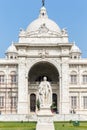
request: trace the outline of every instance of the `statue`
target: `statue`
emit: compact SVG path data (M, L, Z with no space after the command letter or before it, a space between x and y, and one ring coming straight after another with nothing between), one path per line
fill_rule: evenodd
M42 0L42 6L46 5L45 4L45 0Z
M43 108L47 107L50 108L50 107L52 104L52 89L50 84L47 80L47 77L44 77L42 82L40 83L39 88L39 95L40 107L45 107Z

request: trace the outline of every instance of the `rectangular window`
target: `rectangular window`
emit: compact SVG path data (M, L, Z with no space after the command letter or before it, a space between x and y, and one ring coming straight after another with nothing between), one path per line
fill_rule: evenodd
M87 96L83 96L83 108L86 109L87 109Z
M17 82L17 76L15 75L11 75L11 82L12 84L16 84Z
M87 82L87 75L83 75L83 83L86 84Z
M71 75L71 84L77 84L77 75Z
M4 96L0 96L0 107L4 107Z
M4 75L0 75L0 84L4 83L5 81L5 76Z
M11 97L11 107L16 108L17 104L17 97Z
M71 96L71 109L76 109L77 107L77 96Z

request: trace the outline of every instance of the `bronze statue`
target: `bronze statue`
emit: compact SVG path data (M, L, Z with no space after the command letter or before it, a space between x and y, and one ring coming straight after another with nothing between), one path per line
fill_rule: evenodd
M42 0L42 6L46 5L45 4L45 0Z

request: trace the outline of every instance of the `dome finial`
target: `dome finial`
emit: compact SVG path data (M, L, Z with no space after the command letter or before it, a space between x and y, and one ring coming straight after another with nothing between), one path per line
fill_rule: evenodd
M42 0L42 6L45 6L45 0Z

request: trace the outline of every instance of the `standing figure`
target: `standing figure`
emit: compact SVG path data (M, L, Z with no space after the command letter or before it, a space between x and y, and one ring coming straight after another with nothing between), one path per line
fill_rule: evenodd
M52 104L52 89L50 84L47 80L47 77L44 77L42 82L40 83L39 88L39 95L40 107L45 107L43 108L48 107L49 107L49 109Z

